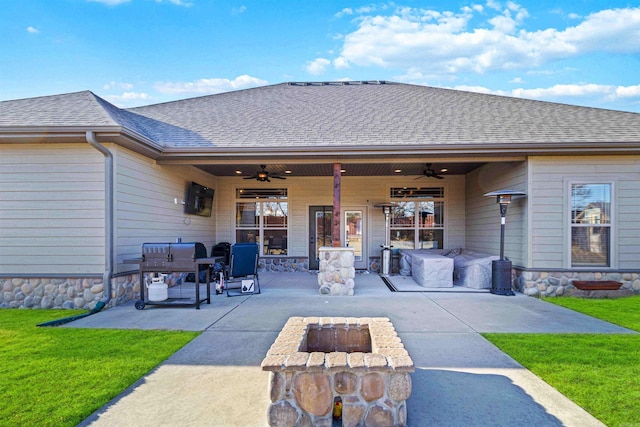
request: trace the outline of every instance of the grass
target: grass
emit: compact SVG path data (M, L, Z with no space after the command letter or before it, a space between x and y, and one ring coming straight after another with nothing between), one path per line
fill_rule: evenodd
M128 387L198 335L197 332L123 330L79 329L72 328L36 327L38 323L82 313L82 311L60 310L22 310L6 309L0 311L0 418L1 426L74 426Z
M640 412L637 405L640 400L640 335L611 334L482 334L489 340L524 366L607 425L612 426L640 425ZM640 331L640 295L631 298L605 299L551 298L545 300L636 331Z

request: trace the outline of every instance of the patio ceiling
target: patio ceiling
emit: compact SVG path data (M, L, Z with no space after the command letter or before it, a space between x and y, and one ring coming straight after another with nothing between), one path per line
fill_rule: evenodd
M345 162L341 163L344 170L343 176L422 176L426 163L431 163L431 167L437 172L445 176L465 174L484 164L480 162L433 162L426 160L422 163L351 163ZM199 164L197 167L215 176L235 176L248 177L260 169L260 164L266 164L268 173L286 176L333 176L333 163L316 163L312 164L255 162L255 164ZM442 169L447 169L443 173Z

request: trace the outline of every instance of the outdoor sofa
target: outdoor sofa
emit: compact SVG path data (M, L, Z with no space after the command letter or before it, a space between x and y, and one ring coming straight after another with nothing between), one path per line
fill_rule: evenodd
M448 258L453 260L453 285L477 289L491 289L492 261L500 257L461 248L454 249L400 250L400 273L404 275L413 275L415 280L419 285L427 287L442 287L441 276L448 273L449 265L442 262L442 258ZM412 258L417 255L421 259L419 263ZM421 257L420 254L429 254L428 257ZM431 263L430 267L424 267L425 263ZM414 270L414 265L418 267L417 274ZM438 279L430 282L429 277Z

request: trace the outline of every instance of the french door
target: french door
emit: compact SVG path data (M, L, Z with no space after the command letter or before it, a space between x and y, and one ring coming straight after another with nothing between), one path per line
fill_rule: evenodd
M355 268L360 269L368 269L368 261L366 239L366 207L348 207L343 210L341 214L342 218L341 225L342 245L354 248L355 262ZM332 246L332 230L333 206L310 206L309 211L309 269L316 270L319 268L319 248L323 246Z

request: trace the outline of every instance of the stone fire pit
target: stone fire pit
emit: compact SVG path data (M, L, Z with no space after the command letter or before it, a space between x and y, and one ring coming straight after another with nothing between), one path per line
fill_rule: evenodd
M271 402L268 412L269 426L331 426L335 401L342 400L342 426L405 426L407 419L406 399L411 395L412 385L410 373L415 370L413 362L388 318L292 317L287 322L271 347L261 365L263 370L270 371L269 390Z

